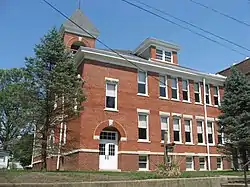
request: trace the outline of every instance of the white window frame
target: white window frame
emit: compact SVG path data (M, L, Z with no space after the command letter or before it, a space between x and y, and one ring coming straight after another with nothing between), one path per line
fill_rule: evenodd
M217 96L218 100L218 105L215 104L215 102L214 102L214 106L217 106L217 108L220 104L220 99L219 86L214 86L215 89L216 87L218 92L216 93L217 94L213 93L213 97Z
M195 82L194 81L194 85L197 83L198 83L199 92L195 91L195 88L194 91L194 96L196 92L197 93L199 94L199 102L196 102L194 97L194 100L195 104L201 104L202 103L201 98L201 89L200 82Z
M185 102L190 102L190 91L189 80L187 79L182 79L182 101ZM187 91L188 99L189 100L184 100L183 97L183 91ZM187 81L187 90L184 90L183 87L183 81Z
M154 52L156 52L155 57L155 59L161 61L169 63L173 63L173 52L169 50L158 47L156 47L156 51ZM170 52L171 54L171 61L166 61L165 58L165 54L166 56L165 52ZM157 50L161 50L162 52L162 59L158 59L156 56L157 56Z
M199 159L199 170L204 171L208 170L207 169L207 161L206 157L198 157ZM203 158L204 160L204 169L200 168L200 158Z
M105 94L105 109L103 110L112 111L118 111L118 86L119 80L117 79L109 78L105 78L105 89L106 87ZM107 98L107 86L108 84L112 84L115 85L115 108L109 108L106 106L107 100L106 102Z
M67 137L67 127L66 123L64 123L64 127L63 136L63 145L67 144L66 143Z
M207 105L211 105L211 95L210 84L206 84L205 85L205 97L207 96L208 94L209 101L210 102L205 104ZM206 85L208 86L208 93L206 93ZM206 101L206 97L205 99L205 103Z
M194 157L192 156L186 156L185 163L186 167L186 171L193 171L194 169ZM187 158L192 158L192 168L187 168Z
M174 141L174 143L178 144L182 144L182 135L181 130L182 132L181 125L181 117L179 116L173 116L173 134L175 130L174 129L174 119L178 119L179 121L179 141ZM174 134L173 135L174 137Z
M149 142L149 112L146 111L148 110L143 110L139 109L137 110L138 114L137 113L138 117L137 117L138 119L138 142ZM146 117L146 126L147 124L146 133L146 137L147 135L146 139L139 139L139 127L140 129L139 124L140 121L139 120L139 115L145 115Z
M223 145L225 144L224 137L224 133L222 132L218 132L218 128L219 128L217 123L217 137L218 145ZM218 135L221 135L222 143L222 144L219 143L218 139Z
M211 133L208 133L208 123L211 123L212 125L212 135L213 143L209 143L207 139L207 143L210 145L215 145L215 138L214 125L214 121L212 121L208 120L207 123L207 133L209 134ZM207 135L207 137L208 137L208 136Z
M190 118L185 118L184 116L184 122L183 120L184 124L184 129L186 133L185 124L186 126L185 121L185 120L189 120L190 122L190 130L191 142L186 142L186 134L185 137L185 144L193 144L193 132L192 123L192 119Z
M149 156L145 154L139 154L138 157L138 165L139 171L149 171ZM147 158L146 163L146 165L147 163L146 168L140 168L139 165L139 161L140 163L139 158L141 156L145 156Z
M178 79L179 81L178 77L171 77L171 100L179 101L180 100L179 97L179 84ZM173 98L173 92L172 91L173 87L172 83L172 79L176 79L177 85L176 92L177 90L177 98Z
M145 84L145 91L146 93L145 94L141 93L138 93L138 87L137 90L137 95L144 96L148 96L148 75L147 71L142 71L138 70L137 77L137 88L139 83L141 84ZM145 77L146 75L145 80L146 82L145 83L140 81L139 80L139 74L140 72L145 73Z
M160 124L161 122L161 118L167 118L167 131L168 139L167 143L170 143L170 137L169 124L169 118L170 118L169 114L161 114L160 112ZM161 140L161 143L164 143L164 140ZM161 132L163 130L165 130L161 128Z
M167 82L168 84L168 79L166 75L161 75L160 73L159 78L159 98L162 98L167 99L168 97L168 85ZM164 97L160 95L160 88L164 88L163 87L165 88L166 96ZM165 81L165 86L161 86L160 83L161 85L160 78L160 77L164 77Z
M196 127L198 128L198 126L197 122L199 121L202 122L202 133L203 143L199 143L198 140L198 129L197 130L197 145L206 145L205 141L206 143L205 137L204 124L204 120L198 119L196 119Z
M216 157L216 167L218 171L219 170L223 170L223 161L222 157ZM220 166L221 164L221 166L219 169L217 166L218 166L218 162L217 159L220 158L221 162Z

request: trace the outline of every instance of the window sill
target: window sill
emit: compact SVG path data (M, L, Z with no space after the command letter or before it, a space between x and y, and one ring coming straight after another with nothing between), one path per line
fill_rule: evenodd
M193 169L186 169L186 171L196 171Z
M182 101L182 102L191 104L192 102L191 101L183 100Z
M149 169L145 168L147 169L142 168L140 169L139 167L138 171L149 171Z
M204 105L201 103L195 102L196 105Z
M147 140L140 139L136 141L139 143L151 143L151 141Z
M214 143L210 144L210 143L207 145L211 146L215 146L215 144Z
M164 144L164 143L163 139L160 143L163 144ZM169 141L166 143L171 143Z
M214 107L213 106L215 105L210 104L206 104L206 106Z
M198 146L206 146L206 144L204 143L197 143Z
M148 97L150 96L147 94L137 93L137 96L141 96Z
M196 145L194 143L188 142L189 143L185 143L185 145Z
M171 101L176 101L180 102L180 99L171 98Z
M182 142L178 142L174 141L174 143L179 145L184 144Z
M168 100L170 100L166 97L161 97L160 95L159 99Z
M119 112L119 110L111 108L105 108L104 111L117 112Z

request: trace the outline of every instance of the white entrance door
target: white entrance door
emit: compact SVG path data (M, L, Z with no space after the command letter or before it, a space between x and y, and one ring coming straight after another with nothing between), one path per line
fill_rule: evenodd
M117 170L118 164L118 153L117 136L117 132L109 131L103 131L100 136L99 153L99 169L102 170Z

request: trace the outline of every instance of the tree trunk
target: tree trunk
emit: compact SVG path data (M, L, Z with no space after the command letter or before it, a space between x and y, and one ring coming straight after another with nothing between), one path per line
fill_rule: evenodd
M232 148L232 155L233 159L232 157L233 165L233 169L234 171L238 171L239 167L238 158L238 153L237 148Z
M43 171L47 171L47 147L48 131L48 127L46 123L44 126L44 128L42 134L42 144L41 153L42 165L41 170Z

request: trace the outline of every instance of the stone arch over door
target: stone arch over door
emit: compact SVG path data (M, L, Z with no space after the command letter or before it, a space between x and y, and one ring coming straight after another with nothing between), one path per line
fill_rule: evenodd
M66 46L70 48L73 44L77 42L81 42L83 45L83 46L87 47L91 47L91 46L87 40L82 37L77 36L73 36L67 41L66 42Z
M111 127L116 128L119 133L120 137L120 141L127 141L127 134L124 128L121 124L114 120L106 120L98 124L94 131L94 133L93 138L97 140L101 139L100 138L100 135L103 130L108 128Z

